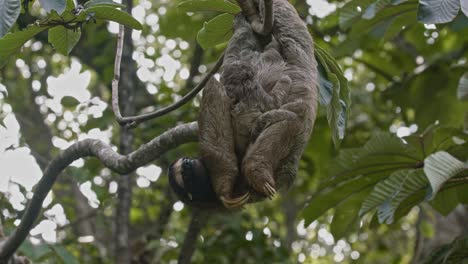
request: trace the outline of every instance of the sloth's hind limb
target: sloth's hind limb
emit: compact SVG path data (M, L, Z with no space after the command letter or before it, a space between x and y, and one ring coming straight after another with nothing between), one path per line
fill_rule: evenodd
M242 162L242 173L246 180L249 186L259 193L271 199L276 194L276 190L285 180L280 178L284 175L275 175L276 171L284 174L283 167L291 168L294 170L289 172L294 178L295 172L295 166L302 153L302 145L304 145L303 126L301 119L296 117L291 120L286 119L270 125L264 129L255 141L249 148ZM277 110L271 110L274 112L281 112ZM290 177L288 173L285 177ZM291 182L287 178L286 182Z
M234 139L230 113L231 107L231 100L227 95L222 85L216 79L212 78L206 86L203 95L200 110L199 121L199 132L200 154L209 172L214 190L218 197L227 208L237 207L247 202L249 198L248 194L235 198L233 196L234 186L239 174L237 159L234 148Z

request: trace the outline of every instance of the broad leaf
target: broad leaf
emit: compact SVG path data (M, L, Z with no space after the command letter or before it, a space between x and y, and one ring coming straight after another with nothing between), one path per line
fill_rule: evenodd
M92 0L83 4L83 7L86 9L95 6L105 6L122 8L126 6L125 5L117 3L112 0Z
M66 0L39 0L41 7L48 13L49 13L53 10L60 14L65 10L66 6Z
M87 9L86 12L90 14L94 14L95 19L101 19L113 21L129 27L138 30L142 30L142 25L134 18L129 14L123 11L121 11L109 6L97 5Z
M232 35L232 29L234 16L230 14L221 14L209 21L204 23L203 27L198 33L197 38L198 42L202 48L206 49L228 41Z
M31 26L21 31L6 34L3 38L0 39L0 67L4 65L7 61L8 57L22 47L22 45L37 34L49 28L47 27L35 26Z
M392 174L386 179L376 184L372 191L362 204L359 213L361 217L368 212L376 207L379 207L378 212L379 222L381 223L387 220L387 224L393 222L393 214L401 202L416 191L427 188L428 182L422 170L400 170Z
M81 30L73 30L67 29L62 26L57 26L52 28L48 32L48 42L53 45L56 50L64 55L68 55L79 40L81 36Z
M63 263L72 264L79 264L80 262L64 247L60 245L51 245L50 247L55 253Z
M216 11L225 13L236 14L240 12L241 10L239 6L232 3L226 0L190 0L181 3L177 6L181 12L186 12L209 11Z
M390 5L397 5L401 3L408 1L406 0L377 0L379 1L373 3L367 8L362 16L365 19L371 19L381 10Z
M15 22L19 15L21 10L21 1L17 0L0 0L0 38L4 36Z
M360 19L363 13L375 0L353 0L349 2L339 10L339 27L345 30L351 27L352 24L356 21Z
M317 45L315 45L315 56L319 65L318 67L319 71L319 85L320 103L326 107L327 111L327 117L332 133L332 138L335 145L337 148L339 146L341 141L344 137L348 115L348 111L350 102L350 93L348 89L348 82L336 61L328 52Z
M430 183L432 191L431 198L433 198L445 182L459 173L463 171L468 169L466 165L448 153L444 151L440 151L430 155L430 156L425 159L424 164L424 171Z
M458 99L463 100L467 100L468 98L468 72L466 72L461 78L458 86L457 95Z
M386 174L377 173L370 175L362 176L338 185L333 188L330 188L320 192L312 196L309 203L306 206L302 213L303 218L304 217L306 226L330 209L336 206L354 195L367 190L370 187L376 184L380 180L386 177Z
M376 133L362 148L354 149L349 149L341 151L330 169L333 177L321 185L321 188L332 186L347 179L350 180L361 175L380 173L384 173L389 174L398 169L412 168L422 162L419 156L417 150L413 147L405 143L399 138L389 133Z
M363 191L359 193L353 195L346 200L339 204L336 208L334 213L332 222L330 226L330 231L333 235L335 239L338 239L353 231L359 227L360 218L357 210L355 209L360 206L371 190L369 187L368 190Z
M427 24L431 24L446 23L452 21L457 15L459 11L460 7L460 0L419 0L418 20L422 22Z

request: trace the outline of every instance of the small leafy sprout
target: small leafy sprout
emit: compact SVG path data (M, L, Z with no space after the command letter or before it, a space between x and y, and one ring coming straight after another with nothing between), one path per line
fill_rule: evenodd
M80 14L81 12L85 10L85 8L81 5L77 5L77 7L72 10L71 13L76 16Z

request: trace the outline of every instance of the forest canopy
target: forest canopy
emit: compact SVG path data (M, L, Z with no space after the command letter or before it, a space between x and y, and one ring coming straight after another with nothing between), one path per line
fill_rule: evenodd
M188 208L174 195L168 183L166 172L172 161L183 155L198 156L198 114L203 86L212 75L218 78L222 55L233 33L233 20L247 1L209 0L140 1L0 0L0 194L0 262L25 263L26 259L34 263L324 263L462 263L468 259L468 58L468 2L464 0L325 0L291 1L314 40L314 54L318 64L319 109L312 135L301 159L295 183L287 193L270 200L248 205L242 210L222 214Z

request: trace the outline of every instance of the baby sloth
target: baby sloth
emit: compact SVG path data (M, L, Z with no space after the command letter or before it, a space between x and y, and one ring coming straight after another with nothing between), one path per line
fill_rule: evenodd
M306 27L291 4L286 0L273 0L274 14L274 24L271 42L263 48L258 36L254 34L249 23L240 15L235 18L234 33L226 50L220 82L212 78L204 89L198 122L199 126L200 159L180 158L169 167L169 176L170 184L182 201L192 206L204 208L238 208L245 204L273 197L277 191L287 189L292 183L296 175L300 158L311 133L316 115L317 101L317 67L313 52L313 43Z

